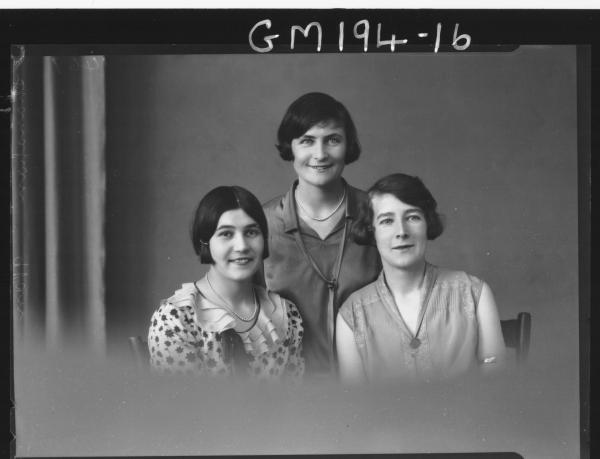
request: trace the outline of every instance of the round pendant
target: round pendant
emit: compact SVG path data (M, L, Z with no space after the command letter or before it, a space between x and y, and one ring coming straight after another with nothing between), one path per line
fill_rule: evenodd
M410 343L410 347L413 349L417 349L420 346L421 342L418 338L417 339L416 337L412 339Z

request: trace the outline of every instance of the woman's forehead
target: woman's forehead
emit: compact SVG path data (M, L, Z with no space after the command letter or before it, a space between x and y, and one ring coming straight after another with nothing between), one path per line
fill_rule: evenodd
M341 123L335 120L326 120L317 123L310 127L303 135L314 135L326 133L332 133L332 132L344 134L345 129Z
M374 216L384 213L402 213L415 210L422 211L419 207L406 203L390 193L386 193L382 194L376 194L371 197L371 203Z
M257 223L254 219L247 214L243 209L239 208L223 212L220 217L218 222L217 227L225 226L244 227L251 225L256 225Z

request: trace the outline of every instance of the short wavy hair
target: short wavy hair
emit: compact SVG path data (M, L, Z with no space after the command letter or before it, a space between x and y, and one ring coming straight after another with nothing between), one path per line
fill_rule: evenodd
M361 150L355 125L348 111L344 105L329 95L318 92L312 92L303 95L294 101L287 110L280 124L277 135L278 142L276 146L282 159L289 161L293 161L293 154L291 146L292 140L298 138L315 125L331 121L343 127L346 138L346 145L345 164L350 164L359 158Z
M204 264L214 264L209 247L209 241L215 232L221 215L225 212L231 210L241 209L258 223L264 239L263 259L268 257L268 230L267 221L261 203L251 192L239 186L219 186L208 192L201 200L196 208L190 229L190 235L195 252L200 258L200 262Z
M396 173L381 178L372 186L368 190L369 199L362 203L358 219L353 228L354 239L359 243L365 245L375 245L373 222L372 198L379 195L390 194L406 204L417 207L423 211L427 228L427 239L433 240L440 236L444 229L444 217L437 212L437 202L419 177L409 175L401 173Z

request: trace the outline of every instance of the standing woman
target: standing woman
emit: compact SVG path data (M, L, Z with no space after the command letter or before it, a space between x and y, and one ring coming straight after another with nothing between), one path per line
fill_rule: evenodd
M380 269L380 261L375 246L357 245L351 235L351 229L357 217L360 204L367 199L366 193L347 184L342 175L345 165L356 161L361 153L355 126L346 107L330 96L316 92L303 95L291 104L284 116L278 130L278 150L283 160L292 162L297 178L287 193L266 203L264 208L268 223L270 256L264 263L265 282L268 288L291 300L298 308L303 319L304 329L303 346L307 373L315 375L331 374L336 369L335 356L335 322L338 308L351 293L375 279Z
M425 258L428 241L437 238L443 230L435 199L419 178L403 174L392 174L377 181L369 190L370 204L365 210L357 231L362 228L365 242L375 242L384 267L377 280L351 295L342 306L337 321L337 349L342 380L349 383L392 381L422 381L450 379L478 366L484 371L490 371L501 366L505 349L497 308L490 287L480 279L465 272L440 268L428 263Z
M268 232L266 220L260 203L252 193L238 186L220 186L209 192L198 204L191 229L192 244L202 263L211 265L208 272L196 282L183 284L171 297L163 301L152 317L148 338L152 368L160 372L174 373L251 376L260 379L284 379L299 380L303 373L304 363L301 354L302 326L299 314L293 303L252 283L253 277L268 254L266 239Z

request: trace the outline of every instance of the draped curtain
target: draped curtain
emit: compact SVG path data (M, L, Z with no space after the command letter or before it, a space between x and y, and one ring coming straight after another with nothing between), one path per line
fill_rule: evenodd
M105 58L101 56L46 56L28 55L27 46L13 49L12 178L13 321L15 346L34 343L50 350L59 350L71 346L102 356L106 351L106 327L104 271L105 259L104 229L105 213Z

